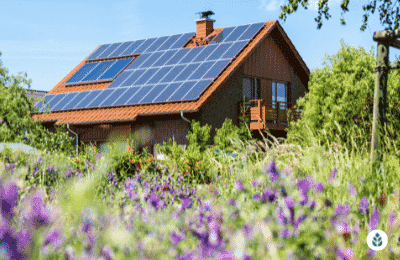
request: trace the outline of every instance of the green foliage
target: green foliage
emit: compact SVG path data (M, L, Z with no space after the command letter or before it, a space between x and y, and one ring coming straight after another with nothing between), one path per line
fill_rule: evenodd
M29 154L21 150L14 151L10 148L6 146L0 153L0 160L4 160L7 163L14 163L17 167L22 166L26 166L28 163L29 158Z
M288 136L288 142L294 142L300 140L303 145L311 144L311 137L325 144L336 142L343 143L347 148L369 146L372 120L372 101L375 76L374 70L375 66L373 51L367 52L361 47L352 47L341 41L341 48L336 55L327 56L322 68L314 70L310 75L309 91L304 98L298 99L297 106L303 109L301 119L289 125ZM398 80L399 72L395 71L389 73L388 88L388 103L389 107L387 116L389 132L385 135L398 144L400 135L393 129L398 129L400 110L396 105L400 100L397 94L400 90L400 84Z

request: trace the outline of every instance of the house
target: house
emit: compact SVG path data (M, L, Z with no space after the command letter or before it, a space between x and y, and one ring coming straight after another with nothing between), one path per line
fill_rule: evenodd
M172 138L179 144L186 145L186 136L190 127L188 120L194 119L212 126L211 134L213 138L216 129L221 127L226 118L231 118L234 124L239 124L239 104L243 103L243 97L251 106L252 129L268 128L276 133L283 132L286 126L286 111L292 108L298 98L304 96L308 88L309 70L278 21L271 21L214 29L214 21L207 16L211 13L203 13L203 17L196 21L196 32L186 33L147 39L100 45L56 85L45 97L45 101L37 104L38 112L32 116L41 120L44 127L53 128L54 124L67 123L78 136L79 141L85 143L96 142L100 144L114 136L124 136L135 132L150 151L154 151L154 145ZM46 108L50 109L51 113L43 114Z
M26 90L26 96L29 97L34 97L32 98L36 101L41 97L45 96L48 92L48 91L39 90L27 89Z

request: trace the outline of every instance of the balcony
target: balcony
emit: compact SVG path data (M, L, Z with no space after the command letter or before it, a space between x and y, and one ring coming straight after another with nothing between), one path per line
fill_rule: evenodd
M261 99L259 100L251 100L245 104L248 108L247 113L250 117L250 129L253 130L265 129L267 128L271 130L285 130L288 125L287 114L288 111L292 111L294 122L300 118L301 110L293 108L293 104L285 102L274 101L270 102Z

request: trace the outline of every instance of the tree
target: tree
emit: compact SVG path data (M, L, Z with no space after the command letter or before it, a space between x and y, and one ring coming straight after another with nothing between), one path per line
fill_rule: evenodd
M399 1L381 0L372 0L367 4L362 6L362 8L365 12L363 16L363 23L360 28L361 32L365 30L368 23L368 19L370 14L374 14L377 8L379 12L381 25L386 29L393 30L399 28L400 12ZM304 9L308 9L309 0L287 0L288 4L281 6L281 12L279 18L285 21L288 15L297 11L299 5L302 5ZM329 0L318 0L318 16L314 19L317 23L317 27L319 30L322 26L322 22L323 16L327 21L331 16L329 13ZM342 25L346 24L343 16L348 10L349 0L342 0L340 6L342 10L341 15L340 21Z
M30 113L34 110L34 103L33 99L26 96L26 91L23 87L30 88L31 80L26 78L28 74L20 72L17 76L9 75L8 69L3 66L0 58L0 142L23 142L41 150L60 151L69 153L73 151L72 140L62 126L56 128L57 132L55 134L50 132L39 123L41 122L33 120Z
M310 76L309 91L304 98L300 99L296 104L303 109L301 120L290 124L288 132L288 139L294 141L297 137L302 136L305 143L309 143L308 127L315 136L323 142L334 141L338 138L348 145L353 141L358 145L370 145L370 139L372 116L372 104L374 92L375 68L374 49L367 52L361 47L352 47L341 41L341 49L334 55L327 55L322 68L313 70ZM400 75L397 69L389 73L388 84L388 110L386 114L388 125L386 137L399 143L400 135L393 130L399 128L400 110L397 105L400 101L399 93L400 89L400 83L398 79Z

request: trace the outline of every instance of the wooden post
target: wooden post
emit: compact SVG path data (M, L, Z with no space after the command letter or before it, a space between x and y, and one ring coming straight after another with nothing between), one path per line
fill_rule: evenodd
M278 130L280 126L280 114L279 116L280 112L280 102L278 101L277 100L276 111L277 109L276 114L277 118L276 122L278 126Z

